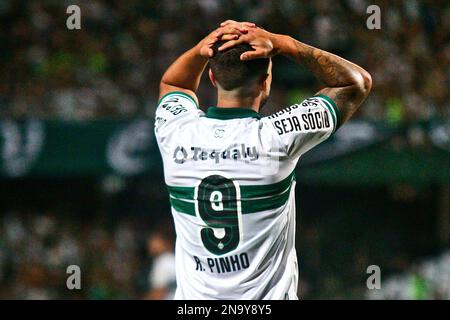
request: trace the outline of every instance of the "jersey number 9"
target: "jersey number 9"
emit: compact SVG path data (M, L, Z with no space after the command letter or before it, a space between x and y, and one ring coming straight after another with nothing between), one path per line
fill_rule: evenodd
M201 229L201 239L206 249L216 255L223 255L237 248L240 241L240 204L238 200L238 194L239 190L231 180L219 175L212 175L203 179L197 188L196 195L196 209L197 213L207 226Z

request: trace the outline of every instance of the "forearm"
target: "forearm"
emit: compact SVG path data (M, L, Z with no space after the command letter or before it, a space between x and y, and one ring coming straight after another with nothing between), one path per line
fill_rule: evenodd
M199 45L197 45L186 52L177 59L165 72L161 80L160 87L160 91L164 91L164 87L168 86L175 87L196 92L198 88L200 81L202 75L208 62L207 58L200 55L200 49Z
M307 45L288 36L276 35L275 45L277 46L279 53L289 57L312 72L326 87L320 93L326 94L335 101L341 112L343 122L347 121L365 99L369 93L371 88L371 77L369 73L357 65L338 56L323 50Z
M329 52L319 49L303 43L288 36L279 36L280 40L280 53L290 57L298 63L306 67L321 81L328 87L343 87L357 83L361 80L362 74L367 73L365 70L355 64Z

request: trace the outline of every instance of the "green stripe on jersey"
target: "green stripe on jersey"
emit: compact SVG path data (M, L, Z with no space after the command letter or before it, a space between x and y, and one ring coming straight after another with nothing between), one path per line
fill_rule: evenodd
M262 198L274 196L281 193L287 189L291 184L294 179L295 181L295 171L294 171L284 179L278 182L273 184L263 185L244 185L240 186L241 196L242 199Z
M337 128L339 128L341 124L341 116L339 108L337 106L333 100L329 97L325 95L321 94L314 96L315 97L322 98L326 106L330 111L335 122L335 128L333 132L337 130Z
M295 174L293 171L288 177L276 183L267 185L246 185L240 186L241 199L241 208L243 214L251 213L278 208L284 205L288 199L293 181L295 180ZM170 203L174 209L180 212L195 216L195 203L194 199L195 187L181 187L167 186L170 196Z
M177 199L170 197L170 203L173 208L179 212L184 213L195 216L195 204L192 202L188 202L181 199Z

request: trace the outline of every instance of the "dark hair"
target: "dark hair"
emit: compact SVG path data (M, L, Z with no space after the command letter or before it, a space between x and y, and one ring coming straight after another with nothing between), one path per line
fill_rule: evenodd
M229 91L241 87L243 87L253 80L267 73L270 59L264 58L245 61L240 60L241 54L247 51L252 51L253 49L249 44L245 43L237 45L224 51L218 51L218 48L227 41L217 41L212 47L215 55L209 59L211 69L216 80L223 89Z

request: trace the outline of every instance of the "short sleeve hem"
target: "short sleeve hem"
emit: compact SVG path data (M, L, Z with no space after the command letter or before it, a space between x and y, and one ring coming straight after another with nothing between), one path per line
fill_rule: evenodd
M329 97L325 95L321 94L314 96L314 98L317 98L327 107L331 114L333 119L334 125L333 133L340 127L341 123L341 115L339 110L334 101Z
M170 96L181 96L188 99L195 105L198 110L199 108L199 106L193 97L192 98L189 94L179 91L172 91L162 96L160 100L158 102L158 106L161 104L164 99Z

